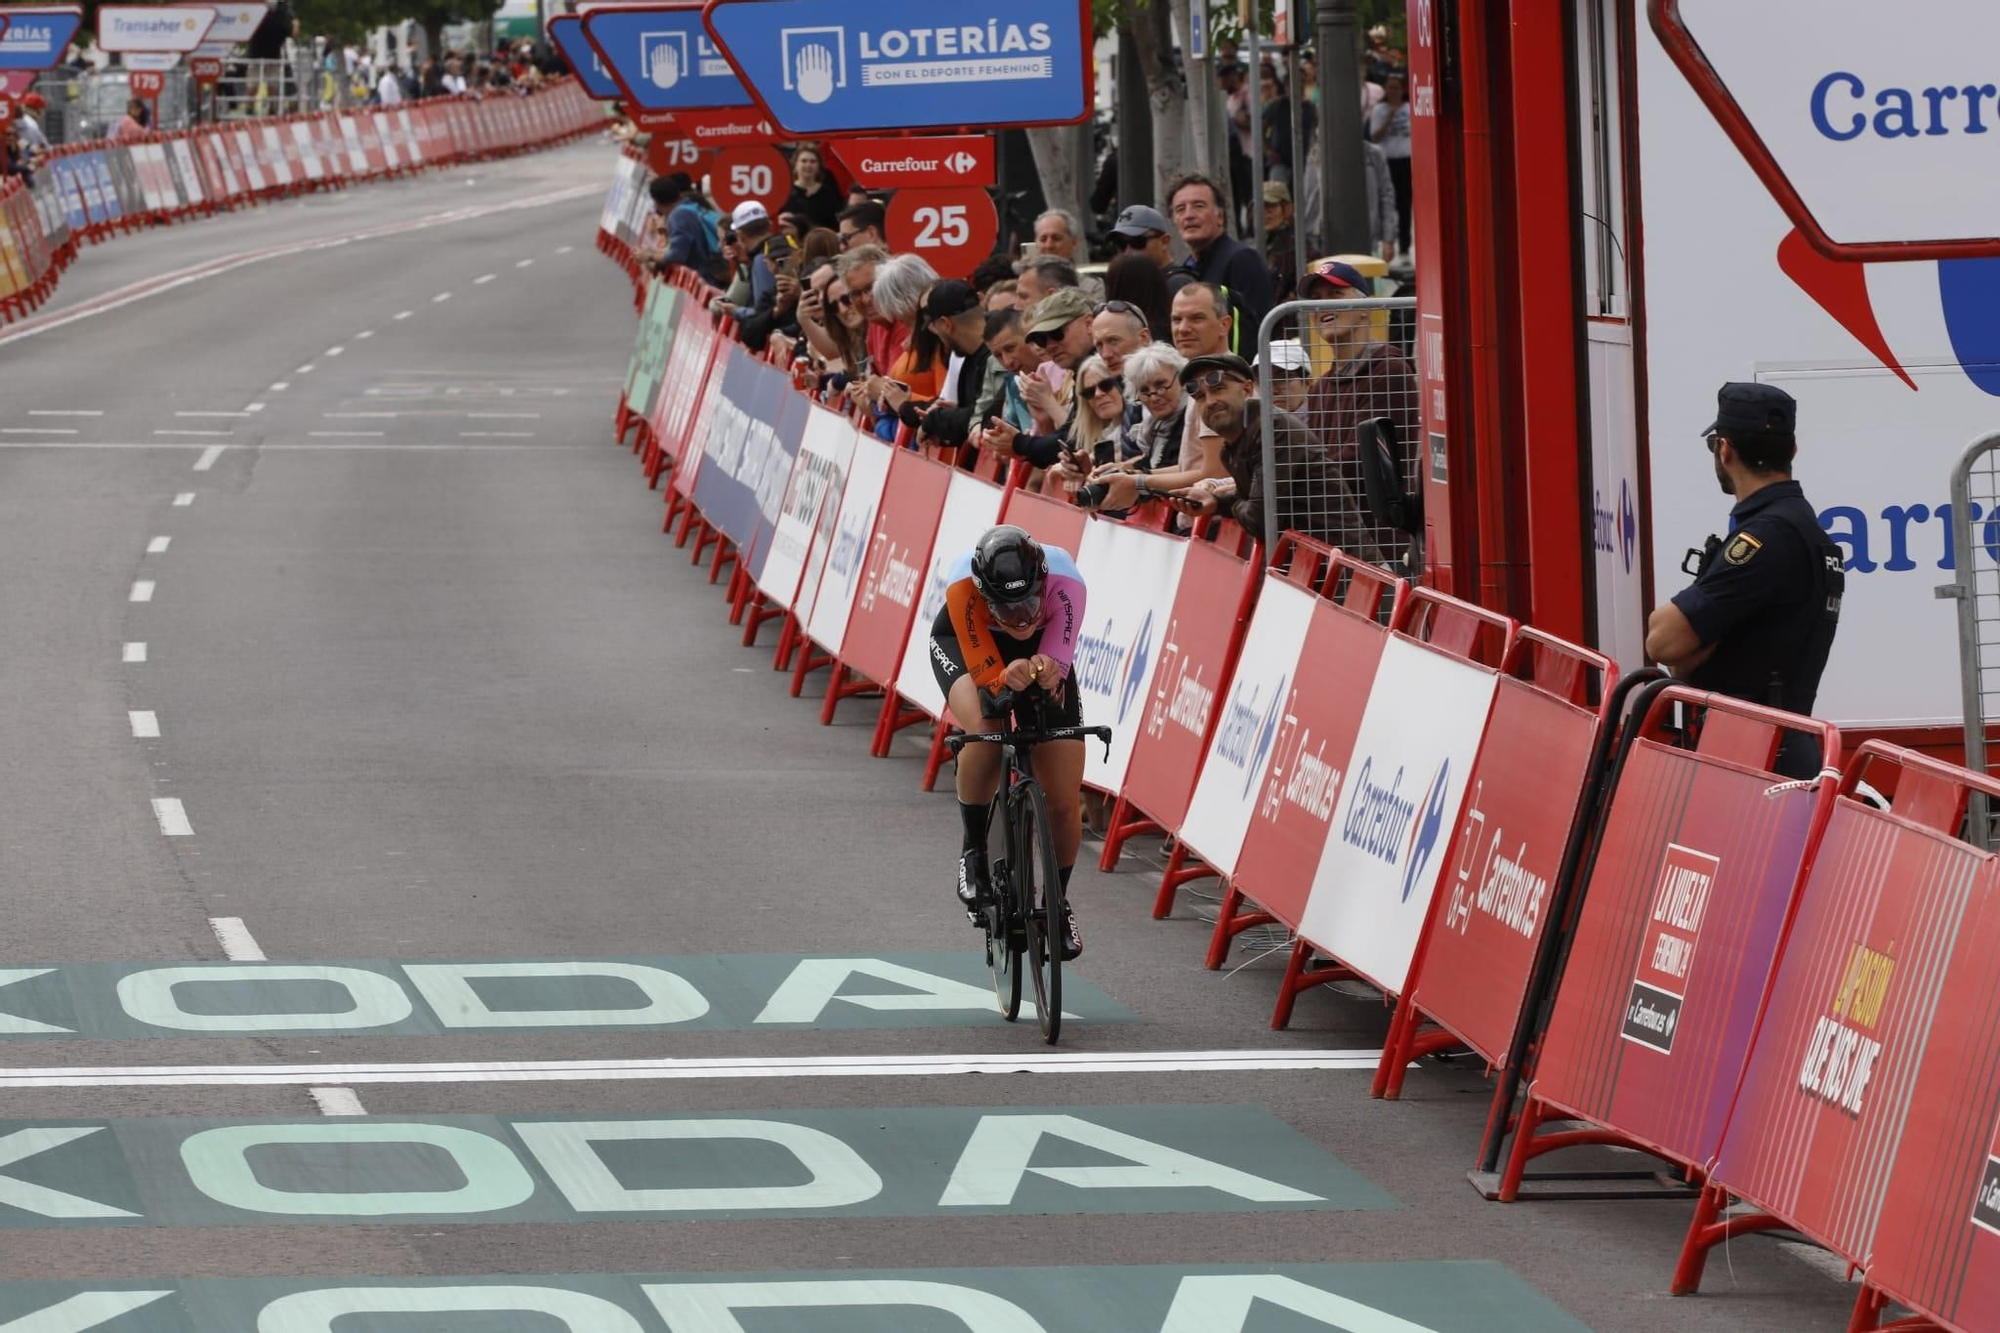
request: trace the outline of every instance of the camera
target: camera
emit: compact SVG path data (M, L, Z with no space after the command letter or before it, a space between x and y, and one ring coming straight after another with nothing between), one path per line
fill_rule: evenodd
M1090 482L1079 487L1072 496L1072 503L1077 507L1084 509L1095 509L1101 507L1108 498L1110 487L1108 482Z

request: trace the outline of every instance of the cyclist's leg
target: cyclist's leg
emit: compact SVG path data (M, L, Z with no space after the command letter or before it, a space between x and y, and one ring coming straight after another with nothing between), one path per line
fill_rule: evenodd
M960 803L986 809L998 791L1001 775L1001 756L999 747L991 743L967 744L960 749L956 766L956 789ZM947 703L953 720L962 732L973 734L1002 729L1004 722L982 717L980 692L970 675L960 675L948 686Z
M1085 745L1081 740L1052 742L1036 746L1032 755L1034 774L1042 789L1054 841L1058 865L1067 873L1078 858L1081 839L1081 790L1085 764Z

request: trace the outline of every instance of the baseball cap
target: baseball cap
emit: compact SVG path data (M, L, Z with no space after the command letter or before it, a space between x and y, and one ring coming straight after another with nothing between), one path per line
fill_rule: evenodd
M46 106L46 98L40 93L31 92L22 97L22 105L29 110L40 110Z
M733 228L740 230L747 226L768 222L769 215L765 207L760 201L750 200L737 205L731 216L731 224Z
M1293 203L1293 197L1287 185L1280 181L1267 181L1263 187L1263 202L1267 205L1280 204L1289 205Z
M1302 343L1295 339L1273 340L1269 349L1271 367L1274 371L1283 371L1306 375L1311 373L1311 359ZM1264 359L1260 355L1259 364Z
M1145 205L1132 205L1121 211L1110 234L1131 238L1143 238L1152 233L1171 234L1172 226L1168 219L1156 209Z
M1027 317L1025 333L1029 336L1060 331L1076 319L1091 316L1092 306L1088 298L1077 288L1061 288L1044 298L1031 309Z
M1353 266L1339 260L1321 259L1309 265L1300 286L1301 293L1310 297L1312 285L1316 282L1325 282L1340 288L1349 289L1358 296L1371 297L1375 294L1371 281Z
M923 303L921 315L925 322L940 318L953 318L967 311L981 308L977 292L966 282L958 280L942 280L932 285Z
M1735 432L1750 434L1790 434L1794 432L1796 420L1796 401L1789 393L1774 386L1751 382L1730 382L1724 384L1717 394L1717 419L1701 433L1704 437Z
M1195 377L1212 370L1219 370L1245 380L1252 380L1256 378L1253 368L1239 356L1227 353L1198 356L1188 361L1180 373L1180 380L1183 385L1189 384Z

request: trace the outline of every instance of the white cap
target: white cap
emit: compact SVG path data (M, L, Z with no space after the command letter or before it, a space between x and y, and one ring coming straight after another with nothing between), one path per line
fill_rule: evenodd
M734 209L731 220L732 228L739 230L747 226L768 221L769 215L764 205L758 201L752 200L741 203Z
M1272 368L1310 375L1312 368L1310 356L1300 341L1295 339L1273 340L1269 350Z

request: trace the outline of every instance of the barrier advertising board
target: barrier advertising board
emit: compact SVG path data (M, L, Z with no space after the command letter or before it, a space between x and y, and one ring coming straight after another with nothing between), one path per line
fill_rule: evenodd
M805 621L810 639L835 653L841 652L882 502L894 448L870 434L856 431L854 449L842 491L831 544L824 558L826 566L814 586L814 599Z
M783 508L812 405L805 396L792 391L788 375L760 361L759 366L775 385L777 411L771 438L775 447L766 452L760 462L752 462L749 483L754 494L758 518L757 529L747 553L747 568L753 580L761 578Z
M1075 506L1043 494L1017 489L1009 493L1003 517L1004 522L1020 527L1039 542L1055 545L1073 553L1079 549L1090 516Z
M706 21L719 46L777 125L790 135L1073 123L1090 114L1094 49L1090 4L1076 0L961 0L944 10L927 0L880 0L859 9L849 0L709 0ZM951 86L954 97L942 103L935 94L939 86Z
M1147 529L1111 522L1093 522L1087 527L1076 559L1087 588L1098 590L1096 597L1086 597L1085 616L1075 649L1074 674L1087 724L1112 727L1111 746L1087 746L1085 781L1097 789L1115 793L1122 789L1160 657L1159 650L1175 601L1187 543Z
M769 454L777 449L775 425L783 382L755 357L737 356L726 369L711 431L706 436L703 465L696 479L694 498L704 518L739 547L746 547L754 535L759 517L754 484Z
M843 663L871 681L887 685L897 680L905 644L922 590L932 548L954 470L908 450L897 450L892 463L842 648Z
M972 550L980 535L997 522L1005 492L965 471L954 469L927 560L911 629L904 644L896 681L897 692L935 719L942 715L945 701L937 685L929 658L930 626L945 603L948 573L958 558Z
M810 599L812 588L802 580L816 532L831 529L827 511L837 511L856 442L856 429L846 417L813 404L801 436L799 455L757 576L759 589L778 605L795 610L794 593Z
M1446 845L1458 823L1468 778L1491 709L1496 673L1398 635L1386 643L1315 875L1300 934L1392 994L1402 992L1444 863Z
M671 111L750 106L752 99L703 26L698 3L596 8L583 17L583 31L590 45L597 51L628 102L644 110Z
M686 434L673 476L676 487L684 497L692 498L707 458L715 444L714 424L719 413L728 369L739 361L749 359L748 353L741 352L733 341L719 336L705 316L697 316L698 326L706 330L708 341L700 362L707 370L697 382ZM685 308L691 309L695 303L689 302Z
M1247 828L1231 885L1295 928L1302 922L1337 804L1350 775L1350 760L1376 680L1389 632L1374 620L1321 598L1315 600L1296 672L1281 715L1270 768Z
M1632 744L1614 793L1541 1052L1533 1096L1619 1130L1675 1160L1707 1164L1716 1152L1800 871L1817 798L1813 790L1775 787L1778 780L1643 739Z
M1206 752L1180 836L1205 861L1226 876L1232 874L1267 774L1281 719L1297 672L1316 597L1276 573L1267 573L1237 664Z
M667 367L650 422L654 437L675 460L673 484L681 494L691 494L704 441L691 436L690 429L709 369L718 341L706 313L690 300L680 302L679 327L669 350Z
M679 288L663 281L653 281L648 285L624 389L624 400L628 415L649 419L662 383L667 361L679 324L679 308L684 295Z
M1955 950L1964 947L1986 889L1992 858L1954 838L1877 810L1849 796L1838 801L1814 857L1713 1174L1715 1182L1792 1222L1854 1263L1864 1263L1875 1250L1876 1226L1899 1152L1908 1139L1912 1094L1941 1010L1964 1005L1969 997L1946 990L1946 975Z
M1461 1038L1490 1063L1499 1061L1512 1043L1541 935L1548 925L1548 903L1581 795L1597 731L1597 715L1517 680L1503 677L1498 684L1484 742L1473 768L1456 837L1446 856L1441 892L1447 895L1428 939L1422 969L1410 992L1411 1003Z

